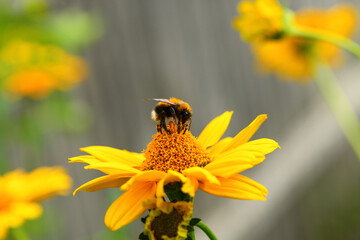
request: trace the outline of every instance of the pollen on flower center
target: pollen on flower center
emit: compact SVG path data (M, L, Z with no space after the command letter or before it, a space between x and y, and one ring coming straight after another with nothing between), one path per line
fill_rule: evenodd
M141 170L156 170L166 172L169 170L180 172L185 169L192 167L203 167L210 162L210 158L204 148L192 134L188 130L184 133L177 133L176 126L171 120L167 126L170 131L170 134L165 131L159 132L153 136L153 140L149 143L148 147L145 151L145 159L141 167Z

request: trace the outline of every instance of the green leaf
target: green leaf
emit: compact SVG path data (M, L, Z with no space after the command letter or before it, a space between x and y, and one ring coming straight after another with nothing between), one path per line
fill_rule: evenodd
M186 194L181 191L182 183L180 182L173 182L164 186L164 190L167 196L171 202L181 201L185 201L189 202L191 199L190 195L188 194Z
M139 236L139 239L142 240L149 240L149 237L142 232Z
M199 218L192 218L190 222L190 225L193 226L200 222L202 220Z
M146 223L147 215L146 217L142 217L141 220L141 222L145 224Z

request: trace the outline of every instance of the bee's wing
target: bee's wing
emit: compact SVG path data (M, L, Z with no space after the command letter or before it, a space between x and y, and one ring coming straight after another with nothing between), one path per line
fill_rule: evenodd
M172 102L167 99L160 99L155 98L151 99L144 99L144 101L151 101L162 102L167 103L171 105L176 105L176 104Z

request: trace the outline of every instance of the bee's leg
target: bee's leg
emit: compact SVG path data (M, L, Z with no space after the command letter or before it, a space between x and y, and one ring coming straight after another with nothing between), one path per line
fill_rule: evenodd
M165 120L166 119L162 119L160 122L160 128L161 132L163 131L161 129L163 128L166 132L170 134L170 132L167 128L167 126Z
M156 128L158 132L162 133L162 128L161 124L157 123L159 124L156 124Z
M170 132L167 129L165 118L166 118L166 115L164 111L163 111L159 113L159 118L158 116L159 122L156 126L158 132L162 133L162 129L163 129L167 132Z
M190 130L191 125L192 121L190 117L187 124L186 122L185 126L184 124L184 129L183 134L188 130Z
M172 117L174 120L176 125L178 126L179 124L179 122L176 116L176 112L174 108L172 107L170 107L170 112L172 116Z
M188 125L183 119L181 122L181 127L179 127L179 132L180 134L182 130L184 130L183 133L185 133Z
M187 131L188 127L188 123L187 123L183 125L183 130L184 128L183 134Z

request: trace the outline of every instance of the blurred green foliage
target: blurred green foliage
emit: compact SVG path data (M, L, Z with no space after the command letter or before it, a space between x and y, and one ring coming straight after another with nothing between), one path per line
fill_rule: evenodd
M0 0L0 47L13 39L19 39L38 42L39 43L53 44L64 48L71 51L78 51L88 46L101 36L102 32L102 26L98 17L92 14L77 10L68 10L56 13L52 12L46 0L17 1Z
M14 168L14 155L23 163L15 168L32 169L44 165L44 151L48 143L56 134L75 134L86 131L91 125L93 121L92 109L84 102L76 98L74 94L69 91L72 83L77 84L86 76L88 67L82 59L74 55L87 47L102 35L102 25L98 17L91 13L73 9L53 10L47 0L0 0L0 176ZM62 212L45 205L43 216L38 219L28 221L18 229L11 229L10 238L27 239L27 232L32 239L46 239L58 230ZM53 89L42 94L36 93L40 89L35 89L34 95L26 95L12 96L8 89L8 83L15 75L22 84L18 89L30 88L43 87L43 91L49 90L43 85L51 83Z

